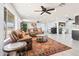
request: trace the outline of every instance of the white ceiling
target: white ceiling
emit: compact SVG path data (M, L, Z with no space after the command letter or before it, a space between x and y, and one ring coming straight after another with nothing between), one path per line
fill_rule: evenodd
M13 3L13 4L17 11L21 16L22 18L27 19L40 20L50 20L50 21L58 19L56 18L66 17L64 16L72 17L73 19L74 15L75 15L79 14L79 4L77 3L66 3L66 5L65 6L56 8L56 10L55 11L51 11L52 14L50 15L46 13L45 13L42 15L39 14L42 12L33 12L36 10L41 10L41 7L39 6L43 6L42 5L46 7L47 8L51 8L55 7L59 5L59 3L25 3L27 4L23 3Z

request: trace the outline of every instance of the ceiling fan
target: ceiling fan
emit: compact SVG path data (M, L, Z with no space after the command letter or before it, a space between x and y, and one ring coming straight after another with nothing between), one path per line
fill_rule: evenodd
M43 12L39 15L45 14L43 13L52 14L48 11L54 11L57 7L62 6L61 7L65 5L65 3L61 3L56 7L54 8L48 9L43 6L39 6L43 9L41 10L35 10L35 12Z

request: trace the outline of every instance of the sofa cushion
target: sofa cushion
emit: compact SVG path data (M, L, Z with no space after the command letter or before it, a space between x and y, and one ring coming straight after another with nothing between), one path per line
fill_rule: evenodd
M32 32L39 34L40 34L44 33L42 29L40 28L33 28L35 29L32 28L28 30L29 32L30 33L34 33Z

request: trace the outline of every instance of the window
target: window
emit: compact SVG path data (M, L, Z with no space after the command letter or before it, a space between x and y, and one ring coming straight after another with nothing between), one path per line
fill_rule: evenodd
M15 18L13 14L6 8L4 6L4 17L5 27L4 25L5 29L4 27L5 31L5 38L7 38L9 34L15 27Z

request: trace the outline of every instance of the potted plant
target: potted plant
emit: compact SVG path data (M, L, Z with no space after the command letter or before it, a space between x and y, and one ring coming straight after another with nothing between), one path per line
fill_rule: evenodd
M27 23L25 22L21 22L21 31L22 29L25 33L27 30Z

